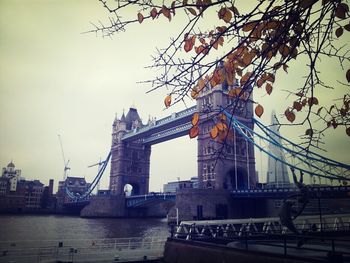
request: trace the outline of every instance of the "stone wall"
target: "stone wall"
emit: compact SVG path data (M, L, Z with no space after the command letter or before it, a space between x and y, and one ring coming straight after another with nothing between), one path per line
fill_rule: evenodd
M125 198L121 196L95 196L90 199L90 203L82 209L81 213L81 217L124 217L125 215Z

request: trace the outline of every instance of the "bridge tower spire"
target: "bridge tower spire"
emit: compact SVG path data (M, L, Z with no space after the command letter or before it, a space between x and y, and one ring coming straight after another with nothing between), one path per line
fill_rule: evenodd
M116 118L113 124L112 133L112 143L111 150L112 154L111 159L110 182L109 187L112 195L124 195L124 186L128 184L133 187L132 194L147 194L149 190L149 173L150 161L151 147L143 144L137 141L133 142L126 142L122 141L122 138L125 133L141 128L143 125L136 108L132 106L125 117L124 110L120 119Z

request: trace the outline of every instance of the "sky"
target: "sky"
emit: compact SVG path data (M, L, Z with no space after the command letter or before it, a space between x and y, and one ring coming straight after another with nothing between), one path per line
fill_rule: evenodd
M163 101L167 90L145 93L151 87L137 82L151 78L155 74L144 67L151 64L151 57L157 48L166 47L170 37L178 32L183 18L175 16L171 24L163 18L153 22L144 21L143 25L133 25L126 32L116 35L112 38L103 38L92 33L81 34L93 28L90 22L107 21L107 14L97 0L0 0L0 166L4 167L12 160L26 179L38 179L46 185L51 177L56 183L62 179L64 166L58 137L60 133L66 158L70 160L70 176L84 177L91 182L97 172L97 167L90 168L86 167L105 158L110 149L112 124L116 113L120 115L134 104L145 124L150 116L160 118L183 109L184 105L179 104L164 111ZM150 191L158 191L162 189L163 184L169 181L184 180L197 175L197 143L186 136L175 140L152 146L150 184ZM289 68L289 73L277 78L275 86L280 88L269 96L258 92L254 96L261 99L265 106L265 113L262 118L265 123L270 124L270 112L274 109L282 115L287 104L292 102L285 91L301 84L303 72L299 61ZM326 132L325 155L343 162L350 163L348 152L350 141L343 130ZM330 80L336 80L346 74L325 61L323 66ZM298 140L301 129L281 129L282 133L292 139ZM102 180L102 188L108 188L109 167ZM331 99L325 91L319 99Z

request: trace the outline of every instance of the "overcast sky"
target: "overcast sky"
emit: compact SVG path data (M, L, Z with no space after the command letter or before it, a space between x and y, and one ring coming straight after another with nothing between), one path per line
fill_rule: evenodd
M70 176L85 176L90 182L98 170L87 166L105 158L110 148L112 124L116 113L120 114L132 105L136 106L142 119L146 122L149 115L160 118L182 109L185 105L179 105L164 112L163 101L166 91L145 94L149 87L135 83L150 78L153 74L143 67L151 64L151 56L157 47L165 47L171 35L177 32L176 28L183 22L175 19L171 24L164 19L152 23L145 21L141 26L137 25L131 27L126 32L107 39L91 34L80 34L92 28L90 23L100 20L107 21L107 14L97 0L0 0L0 166L4 167L12 160L26 179L38 179L47 185L50 178L55 179L55 187L63 175L63 162L57 134L61 135L66 158L70 160ZM197 175L197 142L186 137L153 146L151 160L150 191L159 191L165 182L189 178ZM291 89L300 84L303 71L296 62L289 73L278 77L275 86L279 86L280 92L274 90L270 98L260 93L253 95L265 102L265 113L262 119L265 123L270 123L270 111L275 108L278 113L283 113L289 99L285 90ZM328 133L325 148L329 157L349 163L349 139L343 130ZM326 62L324 67L330 80L343 78L344 72L330 65ZM298 139L297 129L289 130L280 130L291 139ZM108 187L109 168L103 177L102 188ZM329 91L323 93L319 100L329 97ZM344 93L344 87L340 87L340 93ZM349 33L344 33L349 41Z

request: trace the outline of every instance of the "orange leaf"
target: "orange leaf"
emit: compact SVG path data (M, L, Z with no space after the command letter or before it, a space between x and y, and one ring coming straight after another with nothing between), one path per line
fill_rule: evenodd
M225 127L223 123L221 122L220 122L216 124L217 129L220 131L224 131L225 129Z
M171 95L167 95L164 100L164 103L167 108L170 106L171 102Z
M153 20L154 19L155 19L158 13L156 8L155 7L151 10L150 14Z
M228 119L227 118L225 114L221 113L219 116L220 120L224 122Z
M340 27L335 31L335 35L337 36L338 39L343 33L343 29L344 28Z
M259 103L255 108L255 113L259 118L263 115L264 111L263 105L262 107Z
M269 96L272 92L273 87L272 86L271 84L267 83L265 87L267 93Z
M214 139L218 136L218 128L215 126L211 129L210 134L211 138Z
M192 15L196 16L197 14L195 10L196 9L191 8L187 8L187 9Z
M275 78L274 74L268 73L266 76L266 80L271 82L274 83L275 79Z
M197 99L198 95L199 95L197 90L194 88L191 90L191 96L193 99Z
M140 13L137 14L138 20L138 22L141 24L143 22L144 18L144 16Z
M346 78L349 83L350 81L350 69L348 69L346 73Z
M197 126L193 126L189 131L189 136L191 139L197 137L199 133L199 127Z
M202 90L205 86L205 82L202 78L198 80L198 86L199 90Z
M192 125L195 126L198 124L199 118L199 114L198 113L194 113L191 121Z
M228 94L229 96L234 98L240 95L240 94L242 90L241 88L234 88L236 89L231 89Z
M262 85L263 85L266 80L265 78L261 77L257 82L257 85L259 89Z

